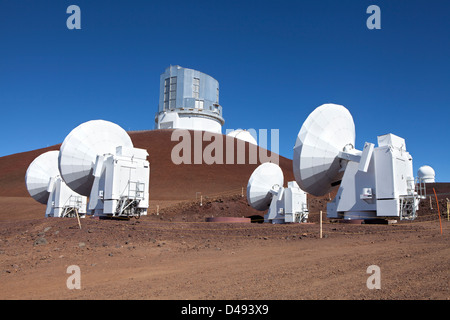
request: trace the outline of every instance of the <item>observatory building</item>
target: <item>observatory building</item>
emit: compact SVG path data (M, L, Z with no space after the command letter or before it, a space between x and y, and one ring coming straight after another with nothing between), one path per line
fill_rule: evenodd
M418 171L418 176L421 182L426 183L435 183L435 172L433 168L427 165L423 165L425 166L420 167Z
M238 129L227 133L227 136L233 137L237 139L244 140L242 141L248 142L254 145L257 145L257 142L255 138L248 130Z
M178 129L201 130L216 133L221 133L224 122L222 115L222 106L219 105L219 82L212 77L199 71L178 66L169 66L160 77L160 91L158 111L155 117L155 129Z

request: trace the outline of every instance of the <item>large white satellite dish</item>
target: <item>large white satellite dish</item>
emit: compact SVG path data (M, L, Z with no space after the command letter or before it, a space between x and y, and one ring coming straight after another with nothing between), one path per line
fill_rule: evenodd
M283 173L280 167L276 164L267 162L258 166L252 174L248 182L247 189L247 202L255 209L261 211L267 210L269 208L273 195L272 191L276 192L283 187L284 181Z
M60 149L59 164L59 169L64 180L69 187L82 195L89 196L91 191L94 180L93 172L98 155L112 154L116 154L116 148L120 146L127 148L134 148L131 139L125 130L116 124L103 120L93 120L84 123L73 129L65 139Z
M325 104L315 109L308 117L300 130L294 147L293 164L293 169L295 178L301 189L316 196L320 196L328 193L331 187L339 183L343 173L341 163L339 156L340 152L351 152L355 144L355 126L350 112L344 106L333 104Z
M26 186L30 196L40 203L47 204L50 194L48 190L49 183L50 179L54 178L59 176L58 163L58 159L59 151L49 151L38 156L29 166L27 170L25 178Z
M149 182L150 166L147 160L148 152L143 149L134 148L132 141L127 132L117 124L103 120L93 120L84 123L73 129L65 139L60 149L59 162L59 169L64 180L70 188L79 193L89 197L89 211L96 216L108 216L125 218L136 217L147 214L149 195Z

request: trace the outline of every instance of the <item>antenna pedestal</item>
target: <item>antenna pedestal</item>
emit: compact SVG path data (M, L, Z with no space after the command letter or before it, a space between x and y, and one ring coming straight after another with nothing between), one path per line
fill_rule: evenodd
M341 183L335 198L327 204L327 217L335 219L373 219L383 217L396 217L402 219L415 219L418 208L419 197L411 188L410 183L413 173L411 156L406 150L403 143L401 149L390 141L398 141L403 139L390 134L388 138L381 136L378 140L387 142L374 148L373 144L366 143L365 151L359 159L353 159L348 161Z
M58 177L50 182L49 186L51 189L48 201L46 210L45 217L75 217L75 209L81 217L86 214L87 198L76 193L69 188L67 186L60 177Z
M268 212L264 216L264 222L275 224L292 223L300 223L307 222L309 212L307 208L307 198L306 193L300 189L295 181L288 182L288 188L281 188L272 199Z

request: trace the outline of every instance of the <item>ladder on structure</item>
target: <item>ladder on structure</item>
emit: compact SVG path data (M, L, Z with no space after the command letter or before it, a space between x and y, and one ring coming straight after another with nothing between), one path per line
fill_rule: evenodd
M120 199L118 202L114 216L124 216L128 217L133 216L140 216L140 211L136 209L140 202L140 201L144 199L145 183L142 183L133 181L129 181L127 187L127 194L120 197Z
M400 196L400 220L414 220L417 216L417 210L420 200L425 199L426 197L426 184L420 179L412 179L408 181L408 186L414 185L414 188L408 188L406 196Z
M81 196L77 196L71 195L70 197L64 205L61 217L75 217L81 208L83 204L83 201Z

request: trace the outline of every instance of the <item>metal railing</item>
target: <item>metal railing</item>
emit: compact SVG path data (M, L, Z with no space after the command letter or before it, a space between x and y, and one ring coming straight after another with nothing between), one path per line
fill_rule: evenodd
M66 201L66 202L63 207L62 212L62 217L75 217L76 213L78 213L82 207L83 205L83 197L81 196L77 196L71 195Z
M128 216L126 217L135 216L140 216L140 210L137 208L140 202L145 199L145 184L137 181L131 181L129 180L125 189L125 191L118 201L114 216Z

